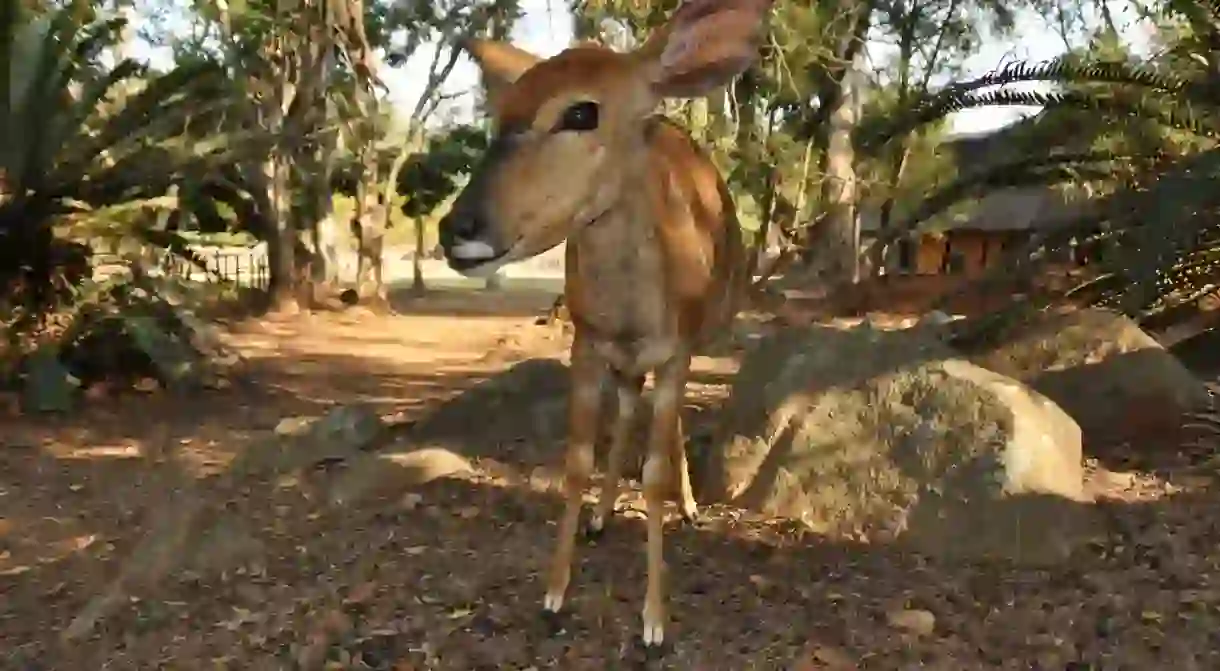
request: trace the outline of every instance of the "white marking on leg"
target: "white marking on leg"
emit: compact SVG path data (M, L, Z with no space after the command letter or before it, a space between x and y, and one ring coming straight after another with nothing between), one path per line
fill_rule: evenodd
M552 593L548 592L545 596L544 601L544 610L550 613L558 614L561 610L564 602L564 593Z
M662 645L664 641L664 628L663 623L653 618L646 608L643 613L643 628L642 637L644 645L649 647Z
M606 521L603 515L594 513L590 518L588 525L591 532L598 533L604 530Z
M682 515L688 520L694 521L698 516L698 507L697 502L695 502L693 498L689 498L689 499L681 503L682 511Z

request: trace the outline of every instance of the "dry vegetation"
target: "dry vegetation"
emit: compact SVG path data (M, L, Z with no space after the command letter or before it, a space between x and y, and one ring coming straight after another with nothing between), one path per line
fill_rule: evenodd
M993 565L949 566L884 547L833 545L793 526L726 509L711 509L700 528L669 528L667 557L677 640L663 661L645 661L634 645L644 570L640 505L632 489L624 517L595 547L581 549L568 617L557 631L538 618L539 576L554 539L557 432L529 408L555 400L556 390L509 386L428 418L436 407L525 360L564 357L568 340L560 328L533 326L550 296L440 294L404 306L396 317L344 312L238 325L231 340L248 358L248 374L230 388L186 397L163 392L99 393L70 418L32 418L5 407L0 447L0 667L18 669L599 669L651 667L682 669L1208 669L1220 662L1220 497L1203 478L1092 469L1090 485L1100 496L1110 533L1068 564L1041 571ZM444 448L461 457L380 474L374 487L358 473L371 456L328 446L294 453L283 437L285 418L320 415L340 405L362 404L388 423L360 449ZM697 358L690 424L697 439L726 388L733 358ZM414 486L428 467L453 471L453 476Z

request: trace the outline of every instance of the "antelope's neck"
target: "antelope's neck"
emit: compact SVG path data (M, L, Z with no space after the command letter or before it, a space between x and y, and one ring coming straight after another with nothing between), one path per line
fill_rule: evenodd
M592 342L595 350L619 373L638 375L654 369L679 353L683 347L666 272L669 257L659 218L667 215L669 180L664 166L643 145L633 164L624 168L621 191L615 205L597 220L569 238L566 287L570 313L584 336Z

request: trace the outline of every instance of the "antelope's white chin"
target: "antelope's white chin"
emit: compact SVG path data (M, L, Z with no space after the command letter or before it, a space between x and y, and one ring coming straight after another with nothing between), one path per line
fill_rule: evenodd
M462 241L451 248L449 252L449 256L454 259L467 263L476 263L493 260L499 256L495 249L490 245L484 242L475 240L477 241Z
M492 259L486 262L460 268L454 268L457 272L466 277L478 279L484 279L489 278L496 274L507 262L503 257Z
M490 245L481 241L470 241L462 240L449 249L447 253L450 268L466 277L475 278L487 278L492 276L502 267L513 260L513 247L500 252Z

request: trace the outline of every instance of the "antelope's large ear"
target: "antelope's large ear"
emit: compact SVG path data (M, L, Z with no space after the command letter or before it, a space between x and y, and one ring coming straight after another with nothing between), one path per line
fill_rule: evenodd
M506 87L541 60L541 58L529 52L504 42L471 38L464 41L463 45L481 71L483 83L490 97L494 98Z
M650 78L653 91L660 97L698 97L726 84L750 67L756 59L773 0L685 0L665 24L636 52Z

